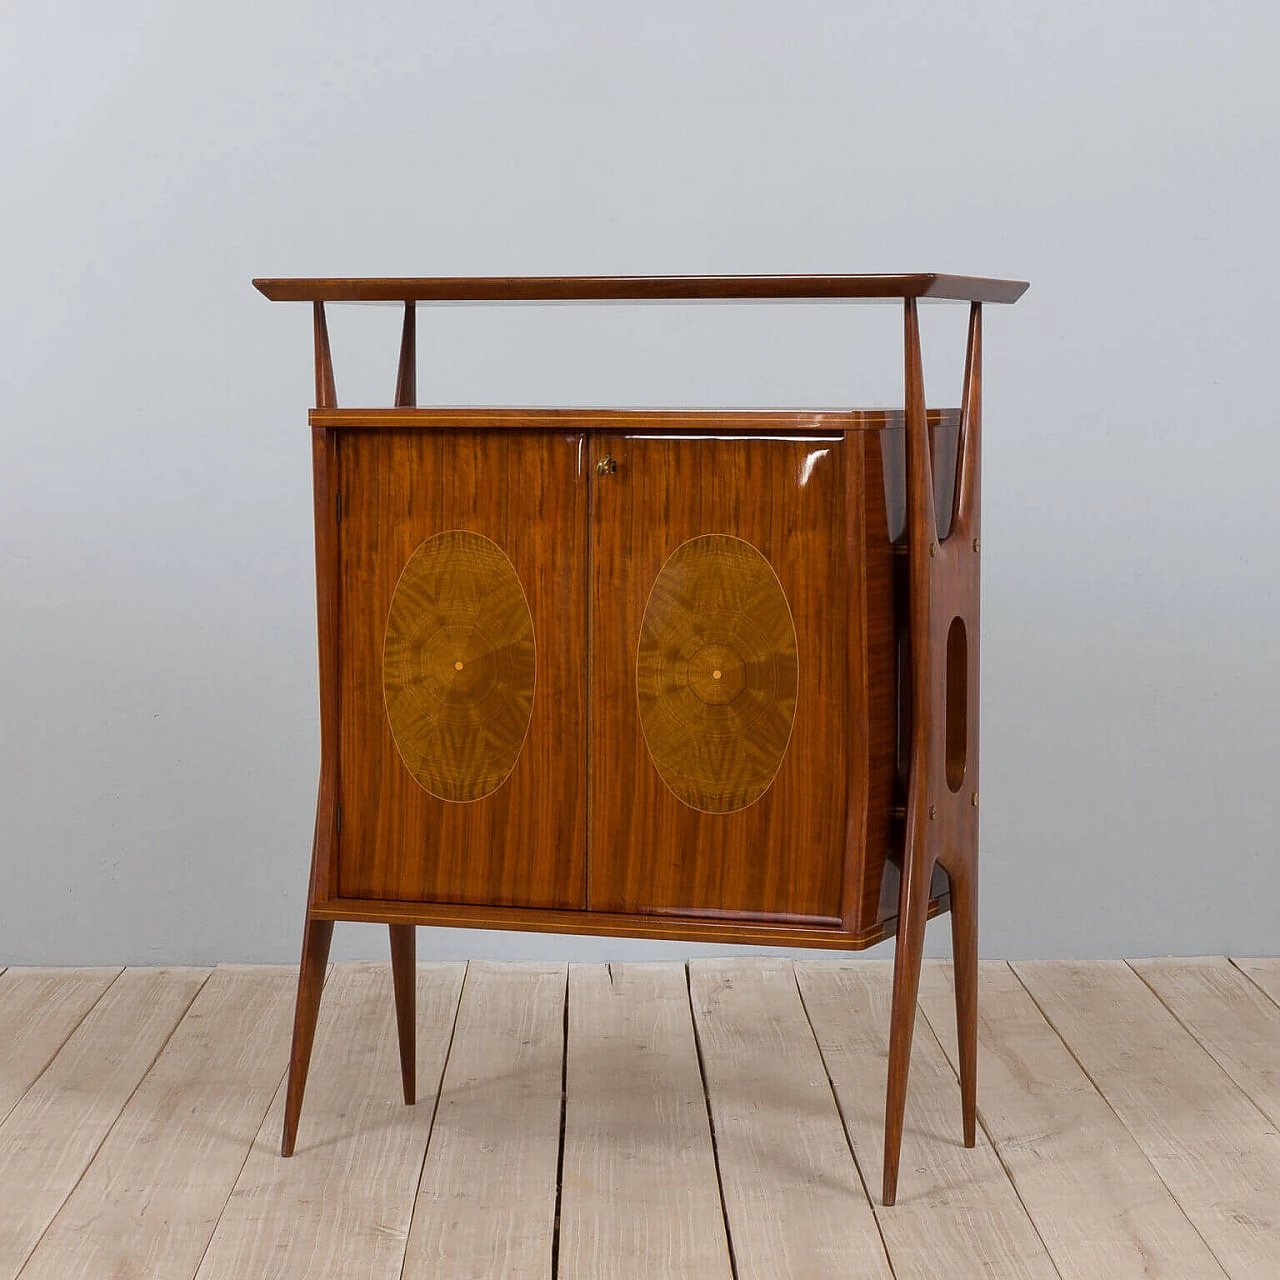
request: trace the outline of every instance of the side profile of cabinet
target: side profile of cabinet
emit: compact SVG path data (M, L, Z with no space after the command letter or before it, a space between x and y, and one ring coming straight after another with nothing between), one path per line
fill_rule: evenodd
M982 301L1014 301L1026 286L957 276L501 280L256 281L267 297L312 301L316 367L313 439L321 704L321 774L282 1150L294 1150L333 922L377 921L389 925L406 1102L413 1102L415 927L433 924L857 949L898 937L886 1112L884 1202L893 1203L924 925L929 914L952 910L965 1143L975 1140L978 542ZM905 320L905 402L903 410L643 410L419 408L416 403L416 312L419 302L833 296L900 300ZM394 408L338 409L324 303L345 300L402 302L404 317ZM926 297L969 300L968 359L959 409L925 410L916 305Z

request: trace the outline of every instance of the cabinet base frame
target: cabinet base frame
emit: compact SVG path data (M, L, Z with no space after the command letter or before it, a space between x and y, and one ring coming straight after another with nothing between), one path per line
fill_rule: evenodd
M404 1098L407 1106L415 1103L414 1067L416 1051L414 996L415 930L419 926L537 931L551 933L753 945L772 945L858 951L888 940L898 933L899 918L893 917L862 933L853 934L839 928L666 916L447 904L427 904L361 899L335 899L311 904L304 930L281 1152L287 1158L294 1150L334 924L339 921L387 924L389 929ZM952 909L949 892L928 898L925 920Z

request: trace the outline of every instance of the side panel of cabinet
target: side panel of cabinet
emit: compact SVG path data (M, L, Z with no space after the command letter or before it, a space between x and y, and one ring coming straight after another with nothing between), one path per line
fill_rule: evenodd
M906 501L906 436L899 416L895 423L873 433L863 433L861 497L864 535L865 648L868 718L866 831L845 924L855 932L868 931L897 917L904 828L903 810L909 770L910 726L908 561L905 553ZM958 438L958 410L931 410L928 417L935 481L935 505L944 532L949 526ZM948 882L941 867L936 867L930 897L936 899L947 892Z
M338 890L341 897L582 909L586 890L586 489L583 437L526 432L352 430L339 437L339 783Z
M605 460L605 474L592 474L592 614L591 849L588 905L597 910L805 921L835 926L842 916L850 777L849 608L862 605L851 593L842 438L599 437L593 443L593 462Z

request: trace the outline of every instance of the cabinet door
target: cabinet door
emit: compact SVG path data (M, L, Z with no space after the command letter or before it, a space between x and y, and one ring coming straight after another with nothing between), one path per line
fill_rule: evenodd
M848 599L843 448L841 438L637 437L598 438L594 444L592 531L593 549L590 905L593 909L837 923L841 914L848 781L847 654Z
M585 491L582 437L525 432L351 430L340 437L340 766L339 895L412 901L582 908L585 894Z

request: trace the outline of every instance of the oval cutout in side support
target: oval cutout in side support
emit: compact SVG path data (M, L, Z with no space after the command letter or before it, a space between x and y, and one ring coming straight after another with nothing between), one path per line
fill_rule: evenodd
M946 650L945 741L945 772L947 784L951 792L957 792L963 784L967 763L967 721L968 701L967 678L968 671L967 630L961 617L955 616L948 630Z

